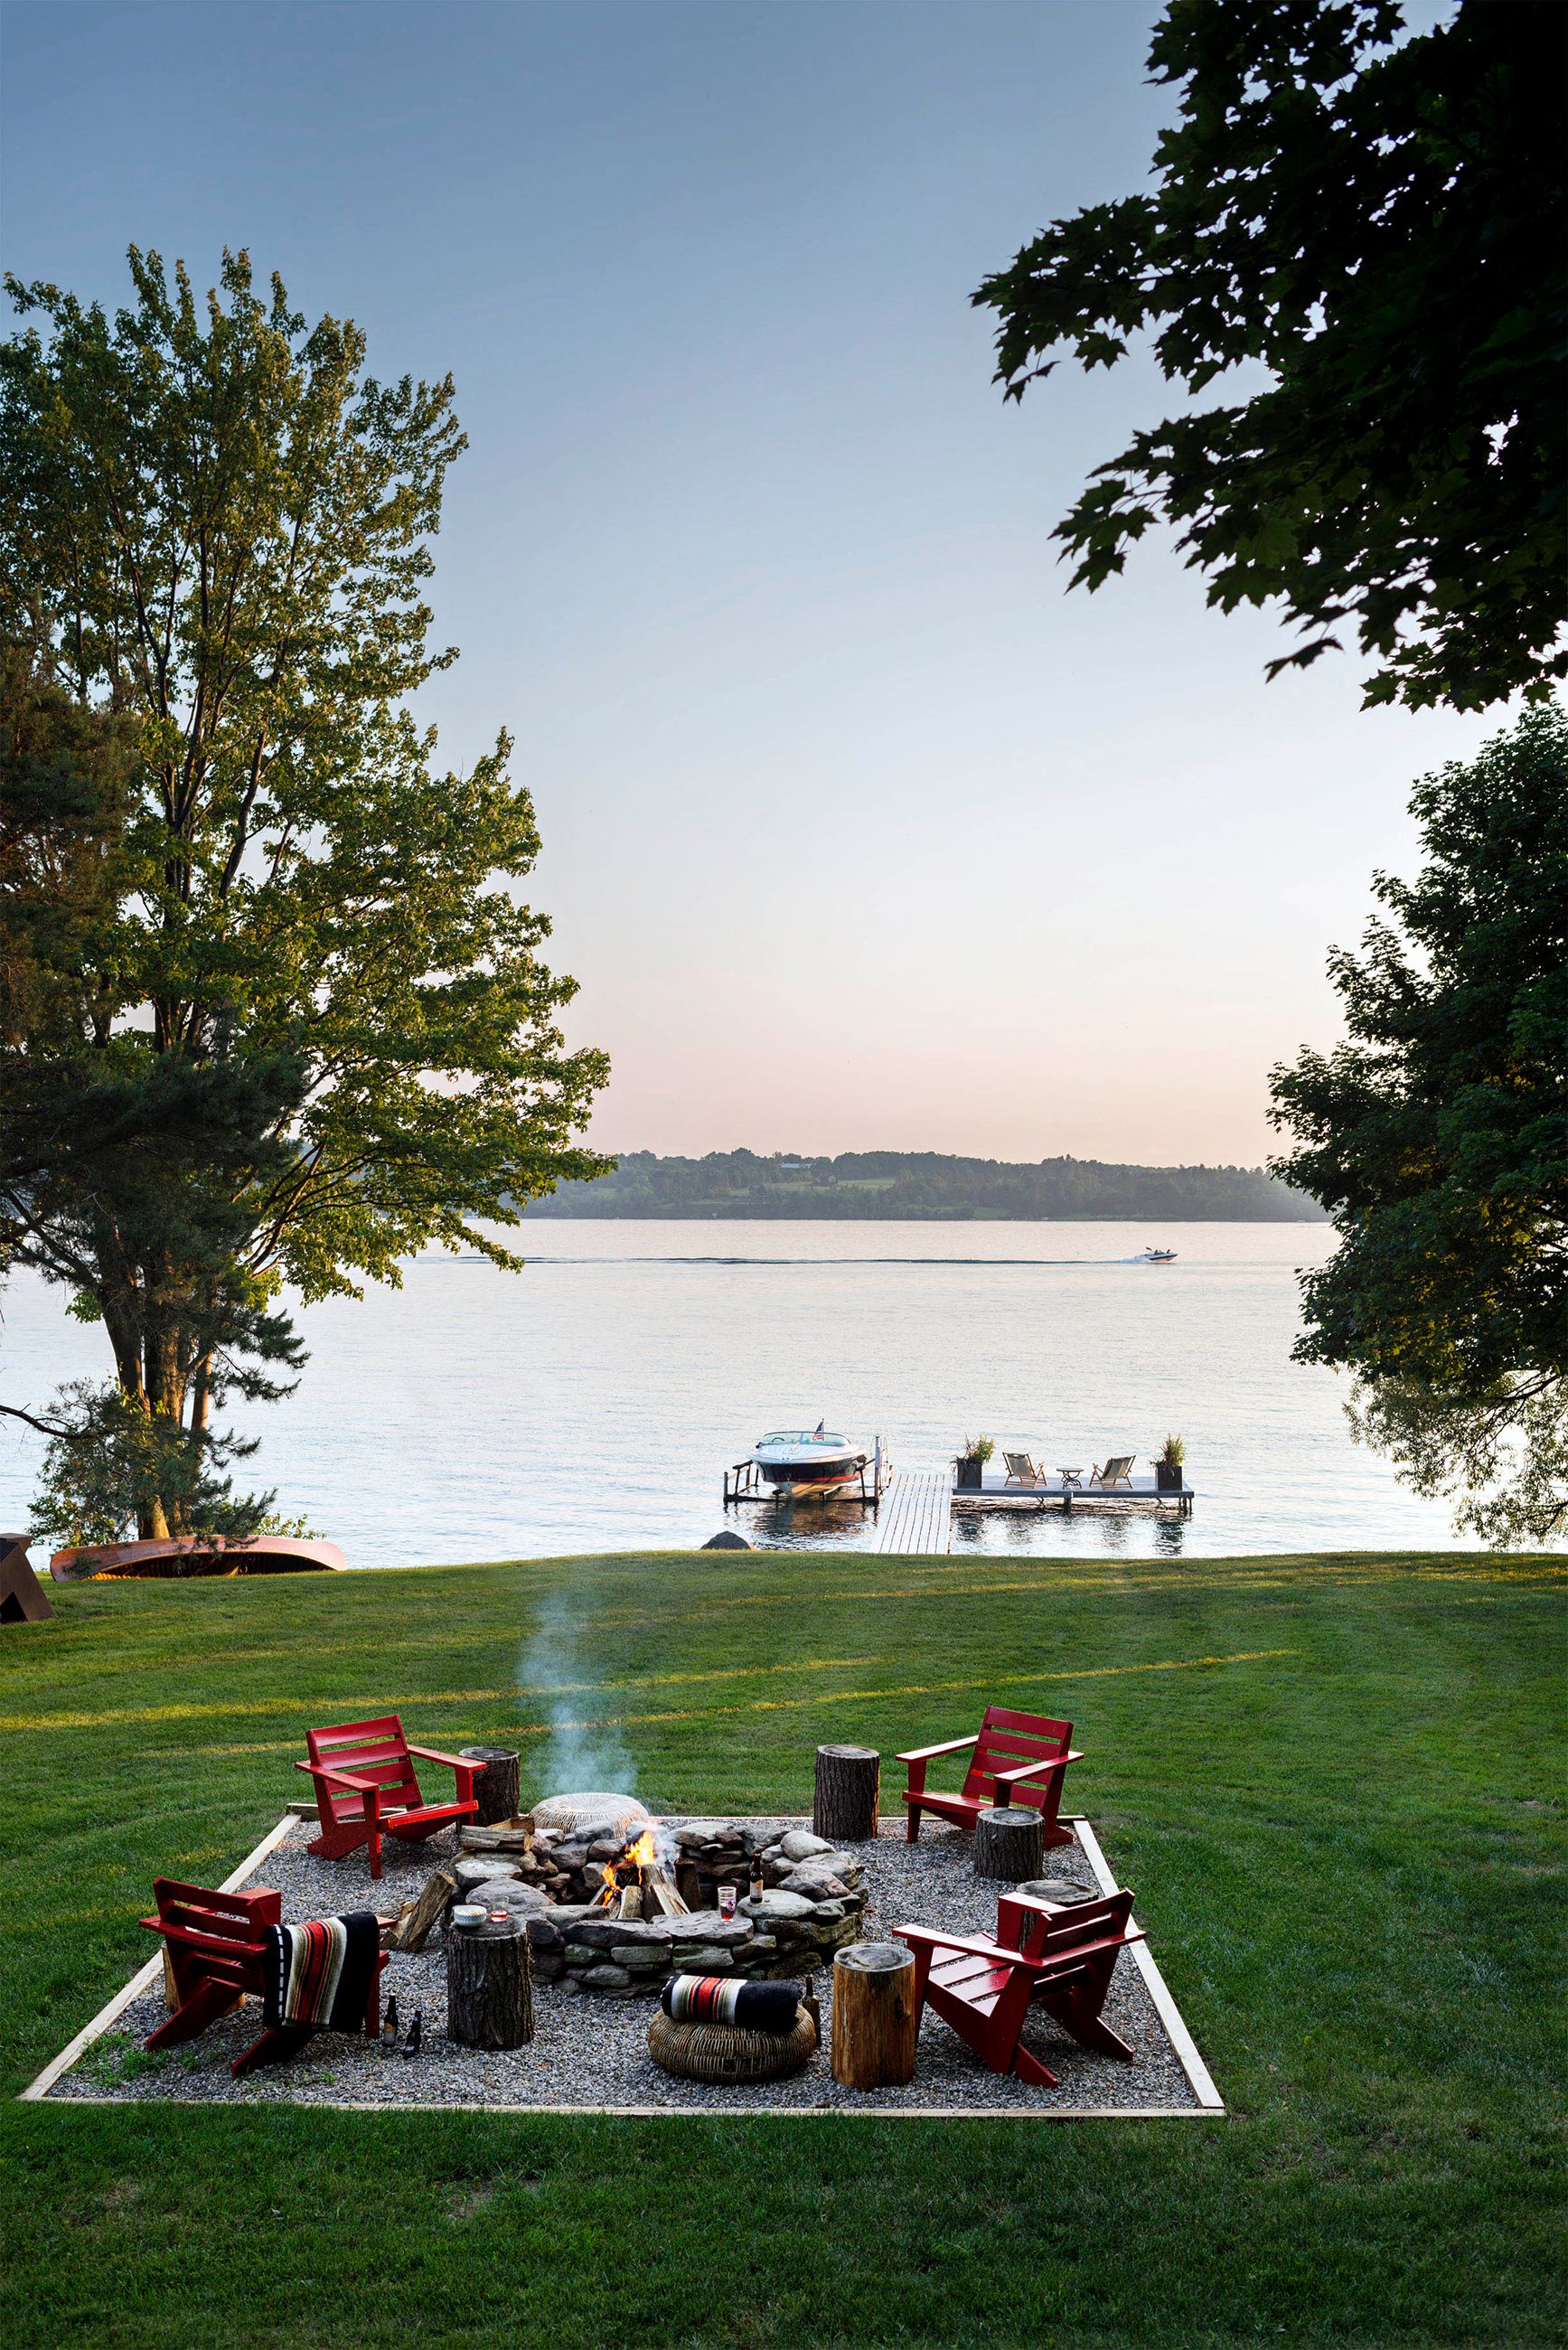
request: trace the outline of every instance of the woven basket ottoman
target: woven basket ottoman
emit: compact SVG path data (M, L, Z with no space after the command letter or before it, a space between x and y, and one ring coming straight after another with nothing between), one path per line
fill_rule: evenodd
M785 2077L801 2070L818 2049L818 2029L805 2007L797 2005L794 2028L786 2033L763 2032L710 2021L673 2021L659 2009L649 2026L649 2051L655 2063L672 2074L704 2082L751 2082Z

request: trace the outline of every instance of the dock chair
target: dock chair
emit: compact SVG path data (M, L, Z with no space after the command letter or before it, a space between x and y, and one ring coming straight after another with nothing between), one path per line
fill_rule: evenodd
M409 1744L398 1716L307 1731L307 1759L295 1765L313 1777L321 1834L307 1846L312 1855L333 1859L344 1857L362 1845L369 1845L370 1877L380 1879L382 1832L411 1844L422 1840L450 1824L474 1816L479 1809L472 1784L484 1764ZM456 1800L439 1804L424 1803L414 1769L414 1757L453 1770L456 1780Z
M900 1924L895 1930L915 1953L917 2017L926 2004L956 2032L991 2070L1044 2087L1059 2086L1058 2076L1022 2044L1021 2034L1031 2006L1037 2003L1086 2049L1134 2062L1132 2047L1103 2023L1101 2014L1119 1950L1146 1938L1130 1922L1131 1893L1123 1890L1102 1900L1057 1910L1027 1896L1004 1897L1000 1903L996 1941ZM1002 1914L1012 1908L1024 1912L1023 1949L1007 1946L1006 1934L1019 1928Z
M1131 1471L1136 1456L1109 1457L1104 1466L1094 1470L1090 1481L1091 1485L1103 1488L1123 1486L1131 1491Z
M1003 1457L1007 1473L1004 1484L1017 1484L1032 1487L1038 1487L1047 1482L1046 1474L1036 1467L1028 1453L1003 1452Z
M1018 1801L1040 1811L1044 1849L1072 1842L1072 1831L1059 1823L1060 1798L1066 1765L1083 1757L1071 1748L1071 1723L988 1706L979 1732L898 1756L908 1767L908 1784L902 1799L908 1809L908 1841L917 1841L921 1814L927 1810L971 1828L978 1811ZM929 1790L926 1784L926 1767L931 1759L973 1748L961 1790L956 1794Z

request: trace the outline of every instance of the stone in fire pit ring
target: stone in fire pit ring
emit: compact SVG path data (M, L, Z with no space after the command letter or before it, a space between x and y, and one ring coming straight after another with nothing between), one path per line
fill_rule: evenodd
M545 1797L533 1806L532 1815L535 1828L572 1832L594 1828L603 1835L626 1836L649 1824L652 1817L638 1798L603 1791L556 1794Z

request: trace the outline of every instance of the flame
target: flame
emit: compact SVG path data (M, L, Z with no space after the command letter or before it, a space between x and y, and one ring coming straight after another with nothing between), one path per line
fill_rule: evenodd
M645 1830L628 1849L625 1858L640 1867L654 1866L656 1859L655 1841L651 1828Z

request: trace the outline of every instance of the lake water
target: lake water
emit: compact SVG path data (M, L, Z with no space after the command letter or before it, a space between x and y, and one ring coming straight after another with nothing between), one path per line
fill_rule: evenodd
M1290 1362L1299 1320L1294 1269L1324 1262L1334 1243L1326 1225L937 1224L551 1222L528 1226L529 1269L519 1277L441 1254L409 1264L402 1289L313 1307L300 1321L312 1358L296 1397L253 1418L264 1448L241 1482L278 1487L278 1507L336 1539L357 1567L698 1544L722 1526L721 1476L768 1428L827 1422L867 1442L880 1433L898 1467L940 1466L965 1435L984 1432L1050 1467L1157 1451L1168 1430L1181 1432L1197 1503L1187 1523L1147 1512L954 1518L953 1549L1167 1555L1452 1544L1447 1511L1400 1488L1382 1458L1351 1443L1337 1377ZM5 1293L5 1399L36 1409L63 1379L105 1372L104 1336L67 1319L59 1294L26 1276ZM731 1513L731 1523L768 1544L871 1546L869 1513L818 1504ZM7 1523L24 1524L41 1440L8 1422L0 1441L0 1503ZM1135 1261L1150 1243L1179 1252L1165 1268Z

